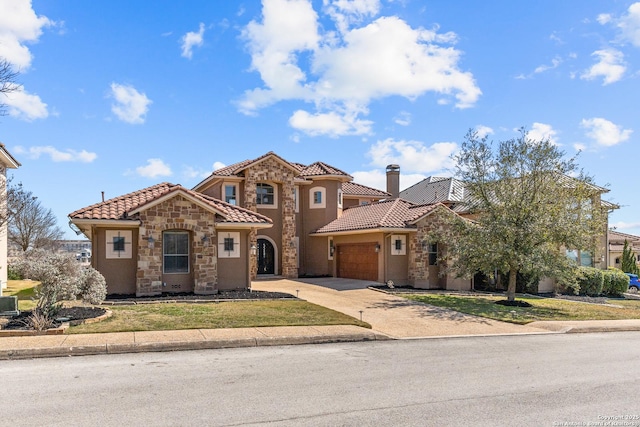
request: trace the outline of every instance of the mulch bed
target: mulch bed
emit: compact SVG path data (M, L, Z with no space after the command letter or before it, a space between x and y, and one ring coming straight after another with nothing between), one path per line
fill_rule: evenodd
M53 327L59 327L62 323L74 320L83 320L98 317L106 313L105 308L93 307L74 306L60 309L55 319L61 319L55 322ZM9 318L7 322L2 325L0 329L7 330L28 330L32 329L27 323L28 318L33 313L30 311L22 311L20 315Z

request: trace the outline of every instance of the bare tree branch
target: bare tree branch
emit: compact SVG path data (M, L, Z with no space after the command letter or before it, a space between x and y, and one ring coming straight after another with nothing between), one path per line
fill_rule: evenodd
M0 58L0 94L5 96L0 98L0 116L6 115L6 109L7 105L4 101L4 99L10 93L20 89L21 85L17 81L20 72L15 71L10 63L5 58Z

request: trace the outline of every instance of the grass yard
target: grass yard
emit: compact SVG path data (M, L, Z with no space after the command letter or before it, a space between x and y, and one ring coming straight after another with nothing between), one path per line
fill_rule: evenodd
M517 300L523 300L531 304L531 308L509 307L495 304L495 301L506 299L504 296L491 296L487 295L477 296L442 294L411 294L399 293L395 295L416 301L465 313L497 320L520 324L524 324L536 321L565 320L605 320L640 319L640 300L629 300L609 299L607 305L584 303L558 299L531 297L518 297Z
M102 322L71 327L67 330L68 334L118 332L194 329L236 328L247 327L274 326L342 325L353 325L371 328L369 324L346 315L308 302L292 300L288 301L276 300L270 301L233 301L214 303L165 303L118 306L110 307L114 316Z
M18 310L30 310L34 308L36 304L33 298L35 298L34 288L40 283L36 281L26 280L7 280L7 288L3 289L2 294L5 296L18 296Z

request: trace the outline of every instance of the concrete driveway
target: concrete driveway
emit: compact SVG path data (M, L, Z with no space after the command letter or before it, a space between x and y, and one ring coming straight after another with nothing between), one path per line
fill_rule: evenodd
M312 303L332 309L362 320L372 325L373 330L393 338L419 338L437 336L451 336L538 333L549 332L544 329L496 321L410 301L406 299L366 288L370 285L380 283L338 278L315 278L311 279L286 279L258 281L252 282L252 290L273 291L289 293Z

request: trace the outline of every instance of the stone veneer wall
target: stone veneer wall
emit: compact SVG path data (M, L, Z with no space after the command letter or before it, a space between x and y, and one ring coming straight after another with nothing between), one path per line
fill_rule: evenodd
M448 226L447 221L443 218L442 213L437 211L417 223L417 231L410 240L410 251L408 279L414 285L417 283L424 283L429 281L428 249L423 249L422 243L431 233L445 230ZM430 278L437 282L438 278ZM441 245L444 242L437 242ZM439 251L443 248L440 246Z
M256 183L269 181L282 184L282 190L278 197L282 207L282 241L280 250L282 263L282 276L289 278L298 278L297 257L297 249L295 245L296 230L295 221L294 180L296 173L273 159L267 159L245 170L245 182L244 207L257 213L256 196ZM250 276L252 280L257 276L257 255L252 253L250 260ZM250 235L250 247L257 247L257 233L253 230Z
M194 294L209 294L217 292L217 256L216 252L217 240L216 231L214 227L215 215L181 196L176 196L140 213L141 224L138 241L138 263L136 283L138 296L162 294L162 270L163 250L162 233L167 230L183 230L190 231L190 267L193 274L194 284ZM148 239L150 235L154 240L153 248L149 247ZM201 241L204 236L208 236L208 242Z

